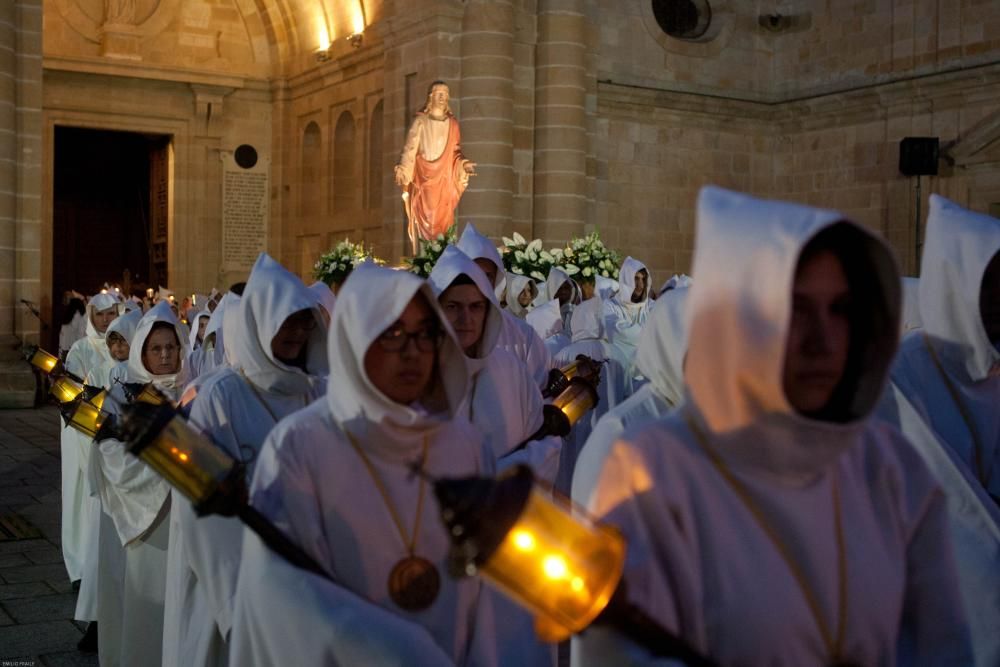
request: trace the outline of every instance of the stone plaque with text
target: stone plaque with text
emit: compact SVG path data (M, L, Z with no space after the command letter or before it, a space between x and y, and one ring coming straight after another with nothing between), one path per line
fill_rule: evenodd
M229 272L250 271L260 252L266 251L269 208L269 161L256 159L252 167L246 168L237 163L233 152L223 151L223 184L222 203L223 245L222 258L223 270Z

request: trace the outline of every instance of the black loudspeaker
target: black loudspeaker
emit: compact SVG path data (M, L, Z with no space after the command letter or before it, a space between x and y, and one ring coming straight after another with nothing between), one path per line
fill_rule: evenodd
M938 137L905 137L900 142L899 169L902 174L908 176L918 176L929 175L934 176L938 175L939 141Z

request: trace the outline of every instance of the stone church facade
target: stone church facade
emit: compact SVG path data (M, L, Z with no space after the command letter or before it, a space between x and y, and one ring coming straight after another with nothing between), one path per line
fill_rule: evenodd
M0 3L0 330L8 342L37 339L41 327L20 300L40 305L43 320L61 296L53 293L53 208L54 138L60 126L122 131L166 138L160 155L163 267L179 294L242 279L248 266L226 253L223 206L226 159L240 146L252 146L267 177L267 208L260 245L306 278L316 256L345 236L372 244L382 256L396 261L406 248L402 204L391 174L411 118L435 78L449 83L463 135L463 151L479 165L457 215L495 237L515 231L554 243L597 229L608 244L649 264L655 282L691 267L696 191L707 183L839 209L890 239L907 274L917 273L918 193L938 192L980 211L1000 210L1000 3L990 0L704 0L692 2L633 0L7 0ZM941 153L938 176L903 176L898 169L901 138L938 137ZM667 35L662 18L672 7L700 21L694 33Z

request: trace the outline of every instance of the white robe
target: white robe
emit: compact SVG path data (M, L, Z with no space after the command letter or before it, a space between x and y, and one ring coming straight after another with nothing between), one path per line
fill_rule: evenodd
M610 409L614 408L631 393L631 382L626 373L626 365L617 350L605 340L602 320L603 308L602 300L595 296L576 307L572 316L573 342L558 353L554 359L556 367L563 367L575 361L578 355L584 355L600 364L600 380L596 388L598 401L594 408L576 423L567 437L560 457L559 474L556 485L562 491L569 493L578 457L598 420Z
M87 522L87 545L82 565L81 582L74 614L74 620L96 621L98 617L99 593L99 581L106 566L100 556L100 527L102 511L96 476L99 466L90 455L95 445L91 439L74 430L71 435L67 433L64 437L74 438L79 448L79 460L83 477L84 497L82 501L89 515ZM111 358L90 371L85 378L85 384L94 387L102 387L108 390L127 379L127 362ZM105 334L117 333L130 343L142 314L138 311L131 311L118 317L109 326Z
M562 318L558 301L552 300L538 306L528 313L525 320L543 342L550 356L554 358L564 347L570 344L570 338L564 330Z
M629 372L631 376L634 370L631 366L634 360L641 332L648 316L651 303L648 297L649 278L647 276L647 294L640 303L631 303L631 297L635 290L634 281L635 275L641 270L646 269L645 265L631 257L626 257L619 272L619 289L615 296L605 302L605 327L609 342L616 347L630 365Z
M410 474L407 464L427 453L426 468L431 475L461 476L485 473L481 438L459 412L469 385L465 358L428 285L414 275L366 264L355 269L340 291L328 343L331 382L325 398L283 420L269 435L258 460L251 491L251 502L332 575L338 585L377 606L400 621L422 627L446 657L457 664L500 664L493 619L479 608L485 599L478 579L452 579L445 573L449 540L430 487L426 488L414 553L435 564L441 575L441 590L430 608L416 612L404 612L388 597L387 580L392 567L407 554L407 546L392 518L388 503L395 507L409 535L414 522L421 483ZM249 660L257 646L284 655L324 656L349 650L353 664L377 664L383 652L402 645L415 630L366 615L383 638L381 646L370 646L370 635L353 637L348 632L357 618L326 600L307 603L306 614L324 613L326 632L314 632L317 619L296 621L300 608L294 597L269 598L267 608L257 606L267 588L265 571L241 566L238 582L231 650L234 661ZM418 291L423 294L447 334L439 347L436 381L419 408L397 404L376 389L364 372L361 360L374 339L393 324ZM345 433L349 433L369 458L388 492L387 502ZM310 578L304 572L290 578Z
M611 447L625 432L665 416L683 401L683 362L687 347L685 307L687 299L687 288L677 288L669 291L659 298L651 309L650 316L641 336L636 356L636 365L639 372L650 380L622 402L612 408L597 421L578 458L572 481L572 499L582 505L587 504Z
M276 665L377 665L381 667L451 667L454 663L424 627L319 576L296 568L267 548L253 531L244 531L242 550L243 565L248 571L267 574L256 578L255 585L241 587L237 593L239 600L234 621L240 640L234 643L229 664L241 667L272 667ZM323 641L288 641L295 637L322 637Z
M62 494L61 548L68 575L71 581L79 580L89 568L86 562L92 558L92 537L97 530L93 508L85 476L86 464L84 446L77 431L64 425L60 438ZM112 360L103 333L98 333L93 324L93 316L96 311L106 310L116 304L115 299L106 293L93 296L86 308L86 337L77 340L71 347L66 359L66 370L84 380L92 370ZM84 615L90 615L86 610L82 610Z
M521 463L529 464L541 478L554 482L557 473L562 441L556 436L528 442L523 448L516 449L542 426L542 397L535 380L512 354L500 347L499 342L506 321L485 275L478 266L456 247L449 247L442 254L428 278L429 283L439 297L461 274L470 277L488 302L488 311L484 325L484 331L475 354L467 359L471 374L472 383L466 405L468 418L483 436L487 455L499 470Z
M285 320L295 312L317 306L317 296L265 253L256 262L238 307L240 327L226 333L227 347L241 371L221 367L206 377L190 407L189 421L234 459L245 463L247 482L252 478L254 463L269 432L280 419L304 407L326 392L323 380L276 360L269 344ZM238 519L218 516L198 517L190 502L174 489L171 519L163 634L163 666L168 667L204 667L229 664L228 639L230 635L244 527ZM319 322L308 344L307 358L312 360L318 373L326 374L325 325Z
M957 561L976 652L976 666L1000 665L1000 524L1000 385L1000 353L987 337L979 309L979 291L987 264L1000 249L1000 220L971 212L932 194L918 292L923 328L911 332L904 340L891 376L897 391L888 396L886 414L914 442L945 488L949 503ZM958 406L941 372L946 374L962 405ZM962 411L968 415L979 442L975 439ZM938 370L933 354L942 367Z
M551 365L551 355L536 331L514 312L502 310L503 320L503 327L496 347L507 350L520 360L527 368L539 388L544 388ZM502 260L496 247L484 236L479 233L471 223L467 224L455 247L472 260L484 259L493 263L496 268L496 277L492 292L495 297L505 288L508 279ZM516 281L523 288L521 280Z
M127 452L124 443L112 438L99 443L91 455L98 467L95 477L103 511L111 521L102 523L100 534L102 560L107 553L113 569L101 567L98 604L99 638L99 657L102 667L141 665L159 665L161 660L166 567L170 520L169 484L139 459ZM161 302L148 311L139 322L131 344L128 365L128 382L151 383L170 397L177 398L177 375L151 375L142 362L142 348L154 324L162 322L172 325L180 343L179 357L184 360L186 344L172 310L167 302ZM123 389L116 386L103 408L113 415L119 412L118 404L125 402ZM119 558L123 563L123 581L103 576L106 571L117 571Z
M761 200L713 188L703 188L698 204L698 236L689 308L690 332L685 376L689 396L681 410L626 435L613 445L591 498L590 510L621 529L629 543L625 569L629 600L720 664L823 665L836 658L857 664L970 665L971 650L957 583L943 495L923 462L896 430L870 416L885 382L897 341L900 303L898 274L888 248L863 228L845 221L843 234L850 235L851 261L868 279L870 306L860 316L873 327L863 342L865 363L845 377L854 384L844 422L821 421L797 414L784 395L782 376L791 305L791 282L801 249L814 235L846 218L837 212ZM650 655L616 634L600 632L574 639L576 665L643 663ZM819 620L812 615L804 593L771 536L783 543L817 599ZM839 618L844 624L842 654L832 656L819 630L822 621L835 636ZM845 576L839 576L835 507L840 507ZM721 472L723 466L753 500L747 501Z

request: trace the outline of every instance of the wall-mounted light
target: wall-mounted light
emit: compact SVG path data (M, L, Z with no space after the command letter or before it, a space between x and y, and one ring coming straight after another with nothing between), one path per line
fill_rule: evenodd
M314 55L317 62L326 62L330 60L329 47L316 50Z
M363 32L355 32L350 35L346 38L349 43L355 48L361 48L363 41Z

